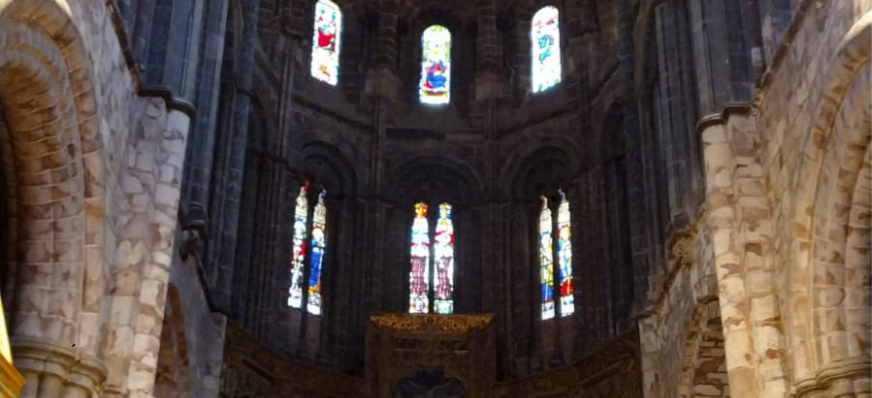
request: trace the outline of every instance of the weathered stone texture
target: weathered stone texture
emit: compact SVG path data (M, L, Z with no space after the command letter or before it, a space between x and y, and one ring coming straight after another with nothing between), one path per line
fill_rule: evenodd
M3 71L17 75L18 84L29 83L32 91L4 82L2 100L11 138L3 151L4 157L20 160L6 163L18 184L16 200L23 204L39 203L43 210L21 206L15 217L38 228L27 227L21 231L43 242L22 264L35 264L51 257L65 266L49 268L41 266L44 278L19 268L13 307L20 309L12 334L30 378L42 372L39 362L60 364L80 354L86 366L63 365L68 371L57 374L62 382L57 393L92 389L108 376L107 394L149 396L154 379L154 365L150 358L156 354L174 232L188 117L178 112L166 112L163 100L140 100L136 95L136 81L127 64L108 3L97 1L0 1L4 49L0 55ZM30 166L19 161L27 157L34 130L62 139L64 157L49 157ZM51 176L52 170L61 170L57 161L67 162L68 171L59 173L56 194L66 194L55 203L28 184L29 174ZM36 96L34 106L23 108L15 106L38 91L58 96L53 99ZM29 321L42 317L66 321L66 332L51 325ZM53 297L43 290L48 280L60 282ZM33 379L22 396L33 396L41 384ZM27 297L32 292L41 297L37 307L28 308ZM30 47L33 58L21 58L17 49ZM13 243L21 248L35 247L25 238ZM40 115L38 103L50 106Z
M869 222L856 217L849 228L850 213L867 214L865 200L853 201L853 192L869 183L862 170L869 143L868 23L870 4L865 1L827 2L804 2L786 45L782 46L758 93L750 116L729 114L726 124L703 127L708 179L709 226L713 232L731 391L735 395L753 397L808 396L844 394L857 397L868 393L868 381L851 381L860 376L851 369L868 369L869 345L868 298L850 302L845 297L868 297L869 284L850 277L869 274L868 238ZM866 308L867 315L858 318L849 308Z

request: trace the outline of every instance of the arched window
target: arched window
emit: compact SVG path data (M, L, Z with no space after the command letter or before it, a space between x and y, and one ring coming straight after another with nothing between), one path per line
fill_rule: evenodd
M532 87L533 93L542 92L557 85L561 80L562 74L560 44L559 11L555 6L544 6L533 15L530 34L531 35Z
M433 302L433 313L442 314L452 314L454 309L453 291L454 287L454 231L452 217L452 205L443 202L439 207L434 230L431 234L428 204L420 202L414 205L415 213L412 226L411 237L410 303L409 313L430 313L430 307L429 302Z
M311 60L311 74L314 78L335 86L338 82L340 45L342 22L342 14L338 6L330 0L318 0L315 7Z
M574 305L572 272L571 222L569 204L563 192L559 191L556 211L557 215L556 219L552 216L553 212L546 197L542 197L542 205L539 218L539 260L541 295L541 311L543 320L552 319L557 311L555 307L554 286L556 279L559 287L559 311L562 317L574 314ZM555 255L557 259L557 270L555 275L554 261ZM555 240L558 246L552 245Z
M327 192L322 190L319 194L311 216L313 222L309 225L309 188L308 183L304 183L297 198L296 203L293 242L293 248L290 273L291 281L289 292L288 305L294 308L302 308L305 290L308 298L306 307L308 312L314 315L321 315L321 270L326 250L326 206L324 202ZM305 244L308 239L310 245ZM311 253L307 250L311 246ZM308 270L308 279L305 277Z
M422 37L422 68L419 92L420 102L428 104L448 104L450 99L451 33L447 28L439 25L433 25L424 30Z

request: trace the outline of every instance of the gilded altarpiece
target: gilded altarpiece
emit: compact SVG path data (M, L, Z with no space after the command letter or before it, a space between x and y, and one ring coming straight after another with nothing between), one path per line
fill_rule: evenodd
M311 364L304 363L273 351L233 324L228 324L222 376L221 398L403 398L403 385L434 379L443 384L423 386L431 389L423 393L415 392L410 396L485 398L637 398L642 396L638 335L633 331L617 337L603 346L563 367L521 379L497 382L495 378L495 346L491 315L429 315L386 314L370 316L367 337L366 378L356 377Z
M438 374L446 380L459 382L463 387L462 394L447 395L453 397L486 397L495 382L495 348L491 314L438 315L406 314L371 314L367 335L367 378L371 383L373 397L401 397L402 393L398 389L402 381L412 379L423 374Z

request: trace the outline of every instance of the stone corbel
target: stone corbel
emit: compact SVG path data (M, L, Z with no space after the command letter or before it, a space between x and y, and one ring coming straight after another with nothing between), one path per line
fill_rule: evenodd
M192 255L199 256L199 254L204 247L208 240L207 225L208 227L208 217L203 206L198 203L189 204L187 212L179 211L179 223L184 234L180 250L180 255L183 261L187 260L188 256Z

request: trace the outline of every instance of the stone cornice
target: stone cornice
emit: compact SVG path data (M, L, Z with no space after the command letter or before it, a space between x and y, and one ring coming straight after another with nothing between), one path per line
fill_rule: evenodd
M697 123L696 127L698 135L702 135L705 130L714 125L722 125L726 123L732 115L749 115L754 111L753 106L748 104L727 104L720 113L714 113L701 117Z
M195 106L187 101L175 98L169 88L163 87L144 87L141 74L133 53L128 37L122 16L121 16L116 4L116 0L106 0L105 4L118 41L135 89L140 97L158 97L165 100L168 110L176 110L188 115L192 120L195 115Z

